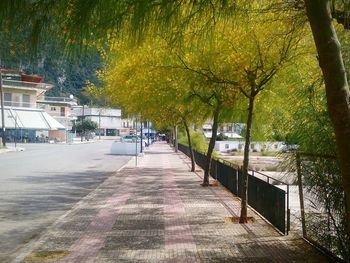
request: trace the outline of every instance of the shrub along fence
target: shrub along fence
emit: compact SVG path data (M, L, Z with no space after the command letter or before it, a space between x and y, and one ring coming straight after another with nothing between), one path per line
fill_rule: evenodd
M346 230L346 213L345 196L342 184L342 177L341 179L339 164L335 156L330 156L313 153L306 153L298 152L296 155L298 179L303 237L329 255L333 257L333 262L350 262L350 251L347 242L348 238Z
M284 234L288 234L290 223L289 196L289 185L258 172L251 170L250 169L248 177L248 204L279 230ZM212 159L211 171L210 172L211 176L216 179L225 187L238 197L242 197L242 171L240 167L224 160L216 159ZM197 165L204 169L207 155L194 151L195 160ZM179 144L179 150L188 156L190 156L190 152L187 146ZM286 186L287 192L274 185L271 182ZM258 177L264 178L264 180Z

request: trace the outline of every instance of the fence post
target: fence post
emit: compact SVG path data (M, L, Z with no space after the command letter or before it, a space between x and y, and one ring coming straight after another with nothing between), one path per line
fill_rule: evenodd
M289 184L287 184L287 235L289 234L290 228L290 215L289 200L289 192L290 194L289 188Z
M306 228L305 219L304 200L303 192L302 179L301 164L300 153L297 153L296 156L297 169L298 181L299 194L300 204L301 217L302 225L302 229L303 237L306 237Z
M238 186L239 180L238 182L239 178L238 180L239 176L239 167L236 167L235 171L236 169L236 178L235 185L237 196L239 196L238 189L239 189Z

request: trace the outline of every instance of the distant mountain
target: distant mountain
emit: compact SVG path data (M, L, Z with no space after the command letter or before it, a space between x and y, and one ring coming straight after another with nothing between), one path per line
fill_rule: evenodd
M9 69L21 69L30 74L36 74L44 77L45 82L51 83L56 86L49 91L48 90L47 95L52 96L68 96L72 94L79 99L86 100L80 93L86 82L89 81L99 87L100 84L96 75L96 71L102 67L102 59L97 49L93 48L87 49L83 48L72 53L68 56L65 51L64 46L56 39L48 39L38 46L36 50L31 50L29 42L29 34L24 32L11 33L4 31L0 31L0 39L1 43L0 50L0 66Z

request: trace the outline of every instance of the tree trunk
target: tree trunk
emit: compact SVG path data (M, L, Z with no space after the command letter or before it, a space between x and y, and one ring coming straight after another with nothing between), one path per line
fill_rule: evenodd
M168 143L171 145L173 145L173 129L170 129L169 133L168 134Z
M188 140L189 149L190 153L191 163L191 172L195 172L195 162L194 153L193 151L191 138L190 131L188 126L186 120L183 120L183 121L185 128Z
M214 112L213 124L212 129L212 135L209 144L207 154L206 166L205 167L203 182L202 186L209 186L209 176L211 165L211 161L212 155L215 145L215 143L217 135L218 125L220 108L219 107L221 106L217 106Z
M178 134L177 125L175 125L174 128L174 145L175 151L177 154L178 150Z
M330 1L326 0L305 0L307 15L312 31L318 54L319 63L323 73L325 84L328 108L335 135L337 150L337 155L340 166L346 201L348 247L350 250L350 210L350 158L350 120L349 91L345 69L342 57L340 45L334 28L332 24L332 19L330 9Z
M254 102L255 97L252 95L249 99L248 115L246 127L246 134L244 152L244 156L242 172L242 192L241 207L241 211L239 223L247 223L247 199L248 191L247 193L248 187L248 174L249 154L250 146L251 132L251 128L253 120Z

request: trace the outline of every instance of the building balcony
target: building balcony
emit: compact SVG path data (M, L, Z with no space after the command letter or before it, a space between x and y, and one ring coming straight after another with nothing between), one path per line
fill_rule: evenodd
M42 98L38 98L38 101L42 102L46 102L47 104L52 103L52 104L56 103L60 104L62 103L74 105L77 105L77 100L75 98L65 97L50 97L46 96Z
M46 91L52 88L54 86L51 84L44 83L40 83L21 81L17 80L3 79L3 87L6 88L24 90L35 90Z

